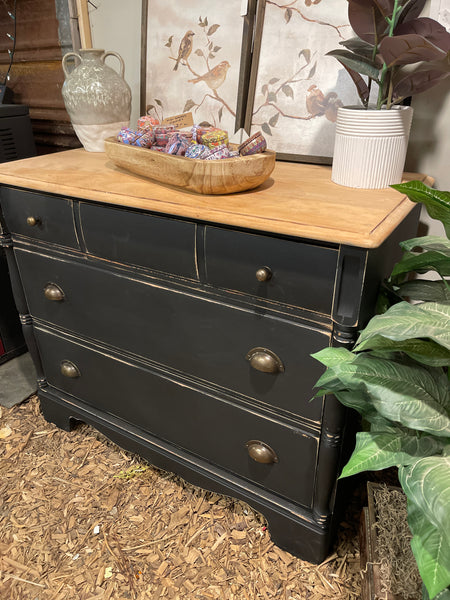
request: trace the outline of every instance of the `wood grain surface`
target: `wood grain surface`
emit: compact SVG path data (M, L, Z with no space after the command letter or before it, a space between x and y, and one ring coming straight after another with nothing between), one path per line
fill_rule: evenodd
M232 158L225 160L208 160L192 159L181 156L176 156L157 151L121 143L112 137L105 140L105 152L115 165L135 174L144 176L160 183L172 185L186 190L203 194L227 194L256 188L269 177L275 167L275 152L269 151L248 156Z
M271 177L255 190L226 195L202 195L154 182L146 178L126 172L113 164L104 153L90 153L81 148L51 155L44 155L23 160L0 164L0 183L62 195L153 211L159 213L298 237L370 248L378 247L414 207L407 197L390 188L379 190L363 190L339 186L331 181L331 166L277 162ZM433 183L432 178L417 173L404 173L404 181L419 179L429 185Z

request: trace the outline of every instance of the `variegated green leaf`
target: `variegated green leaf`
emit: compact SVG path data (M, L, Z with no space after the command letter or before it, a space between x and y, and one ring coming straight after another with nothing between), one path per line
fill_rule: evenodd
M421 182L416 180L405 183L390 186L408 196L412 201L424 204L430 217L440 220L443 223L447 236L450 237L450 192L436 190L427 186Z
M391 278L395 279L402 275L412 272L422 273L426 273L429 271L436 271L442 277L450 276L450 258L441 252L433 251L426 251L422 253L418 253L406 252L398 263L394 267L392 271Z
M364 471L373 471L401 465L408 465L415 462L421 457L433 455L440 451L441 445L437 440L429 436L418 437L412 433L408 433L398 428L391 432L357 432L355 449L349 461L345 466L340 477L351 476Z
M408 500L408 523L413 535L411 542L412 549L420 574L428 592L430 598L433 598L443 590L450 584L450 572L449 567L450 563L449 548L447 543L441 530L433 525L427 518L427 514L422 512L419 507Z
M450 532L449 527L450 513L448 509L450 500L450 456L434 456L425 458L410 466L400 467L399 472L399 479L408 499L408 523L413 534L412 547L420 573L431 598L450 585Z
M358 344L358 351L363 351L368 350L375 351L377 356L394 356L394 352L403 352L415 360L424 364L435 367L444 366L450 366L450 350L431 340L415 339L410 339L401 341L393 340L380 335L375 335Z
M440 252L442 253L450 259L450 240L447 238L439 236L424 236L422 237L412 238L400 243L400 247L405 251L411 251L415 248L420 248L424 250L430 250Z
M428 432L440 437L450 436L450 405L449 382L443 369L437 368L406 365L401 363L364 354L357 354L352 362L343 362L330 368L330 379L333 385L330 392L335 394L342 403L358 410L365 416L375 409L384 417L412 429Z
M431 456L422 459L414 464L399 470L399 477L402 487L410 501L418 506L432 524L443 532L449 548L448 556L450 564L450 456Z
M450 283L442 280L430 280L418 279L399 284L397 293L401 296L409 298L410 300L431 301L446 303L450 303Z
M416 338L429 338L450 350L450 304L440 303L424 303L416 305L412 305L405 302L401 302L391 307L382 315L375 316L361 333L357 343L356 350L362 342L375 335L381 335L390 339L399 341Z

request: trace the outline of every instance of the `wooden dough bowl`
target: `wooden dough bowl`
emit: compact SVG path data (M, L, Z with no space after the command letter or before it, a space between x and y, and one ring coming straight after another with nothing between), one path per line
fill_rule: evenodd
M105 152L114 164L133 173L146 177L164 184L203 194L228 194L256 188L269 177L275 166L275 152L268 150L264 152L248 156L216 160L209 160L193 159L171 155L145 148L125 144L117 141L113 136L105 140Z

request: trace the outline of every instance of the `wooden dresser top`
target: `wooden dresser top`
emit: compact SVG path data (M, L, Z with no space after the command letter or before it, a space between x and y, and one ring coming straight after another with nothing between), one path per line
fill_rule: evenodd
M0 183L45 192L141 209L204 221L305 238L369 248L378 247L412 209L414 205L408 198L389 188L381 190L361 190L339 186L331 181L331 166L277 162L271 177L261 186L255 190L227 195L201 195L156 183L118 168L102 153L93 153L78 149L0 164ZM404 181L418 179L432 186L432 179L422 174L404 174Z

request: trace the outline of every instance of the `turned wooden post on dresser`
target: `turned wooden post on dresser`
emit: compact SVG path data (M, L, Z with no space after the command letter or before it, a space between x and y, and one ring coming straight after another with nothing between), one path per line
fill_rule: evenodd
M0 165L2 244L7 255L14 293L28 347L36 364L41 407L46 418L67 430L78 421L89 423L123 447L139 453L156 466L177 473L194 484L244 500L266 516L274 543L313 563L322 561L329 551L337 521L339 493L336 483L346 448L351 445L352 416L332 397L311 400L322 366L309 355L329 345L350 346L373 312L379 284L400 254L398 242L416 234L418 208L394 190L359 190L340 187L330 181L330 167L278 162L270 179L254 191L221 196L199 195L168 187L118 169L102 154L75 150ZM406 178L428 180L423 176L409 173Z

